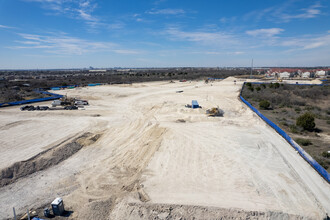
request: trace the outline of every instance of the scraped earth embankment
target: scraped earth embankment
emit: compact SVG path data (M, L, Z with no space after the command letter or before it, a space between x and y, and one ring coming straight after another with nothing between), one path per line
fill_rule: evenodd
M94 135L90 133L84 133L84 134L74 139L58 145L46 150L27 160L14 163L13 165L0 171L0 187L13 183L17 180L24 177L56 165L70 157L77 152L82 148L91 144L97 140L101 136L100 134Z

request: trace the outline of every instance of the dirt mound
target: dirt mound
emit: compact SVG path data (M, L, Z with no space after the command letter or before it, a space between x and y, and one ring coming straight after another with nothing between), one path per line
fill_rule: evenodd
M249 219L254 220L273 219L280 220L285 219L292 220L296 220L309 219L304 217L296 215L293 215L281 212L275 212L271 211L265 212L251 211L247 211L239 209L230 209L211 207L196 206L182 205L158 204L152 204L128 203L119 207L112 212L109 219L156 219L197 219Z
M93 220L106 219L106 216L109 216L112 209L115 204L115 199L111 198L108 199L104 201L92 201L86 205L86 207L81 212L79 216L79 219L86 219Z
M82 147L90 145L95 142L100 138L101 134L97 134L95 135L88 132L72 140L71 142L62 144L63 145L57 145L25 161L16 162L11 166L4 169L0 171L0 187L10 184L14 182L18 179L29 175L39 171L44 170L55 165L56 165L65 160L80 150Z

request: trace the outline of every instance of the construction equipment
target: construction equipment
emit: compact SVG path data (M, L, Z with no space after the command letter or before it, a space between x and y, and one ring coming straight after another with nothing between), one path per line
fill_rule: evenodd
M78 108L78 106L73 106L75 105L71 106L65 106L64 109L67 110L77 110Z
M74 104L77 105L89 105L88 101L86 100L81 100L75 99Z
M84 105L88 105L88 102L85 100L78 100L74 98L68 98L66 95L64 96L58 100L54 100L52 103L53 108L54 107L59 106L72 106L76 104L77 105L79 104Z
M222 110L218 107L213 107L213 108L206 110L206 114L211 117L222 117L224 115L224 111Z

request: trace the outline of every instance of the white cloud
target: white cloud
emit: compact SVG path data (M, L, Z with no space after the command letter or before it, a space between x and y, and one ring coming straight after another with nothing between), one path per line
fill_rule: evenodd
M238 17L223 17L220 19L219 20L222 24L226 24L235 22L237 18Z
M100 19L93 15L94 10L97 8L97 4L92 0L26 0L24 1L33 2L37 2L43 5L41 6L47 10L49 10L55 12L55 14L65 15L75 19L81 20L86 22L86 24L95 29L96 25L97 24L101 24Z
M297 10L293 3L296 1L288 1L280 5L279 5L263 9L250 12L243 17L246 19L253 19L257 21L264 20L262 19L267 19L278 23L279 22L289 22L294 19L309 19L314 18L322 14L321 10L319 9L323 7L321 4L317 3L311 5L307 8L303 8Z
M303 50L307 50L325 48L329 48L330 46L330 34L329 33L319 36L305 36L292 38L286 39L285 38L281 40L278 44L278 45L286 47L288 47L291 49L288 51Z
M9 47L7 48L14 49L25 49L29 50L38 49L43 49L43 52L55 54L66 55L80 55L89 53L100 52L107 52L126 55L143 54L144 52L139 50L129 49L123 48L119 45L111 42L93 41L75 37L68 36L66 33L60 33L58 34L50 33L46 35L19 33L18 35L23 39L19 41L15 41L19 45Z
M318 48L326 44L326 42L320 41L316 42L315 42L305 45L303 49L311 49Z
M21 45L10 47L12 49L48 49L44 52L59 54L74 55L79 55L84 54L90 52L106 50L107 51L113 51L113 48L118 45L108 42L96 42L68 36L65 34L54 34L46 35L26 34L22 33L18 35L24 39L20 41L16 41Z
M119 49L117 50L113 50L113 52L120 54L140 54L143 52L136 50L129 50Z
M146 12L146 13L155 15L159 14L164 15L176 15L185 14L185 11L182 9L173 9L167 8L169 9L153 9L149 11Z
M235 36L225 33L220 32L190 31L183 31L177 28L169 28L165 30L165 34L169 36L171 39L176 40L186 41L199 42L205 44L218 45L226 46L224 45L230 46L238 44L238 42L235 37Z
M304 19L313 18L321 14L321 10L319 8L323 7L318 3L315 4L310 6L309 8L301 9L302 13L294 14L283 14L283 16L282 18L287 21L290 21L292 19L299 19L297 18Z
M7 26L3 25L0 25L0 28L7 29L14 29L14 27Z
M241 51L237 51L232 53L232 54L237 55L241 55L246 53Z
M247 34L251 36L258 37L274 37L274 36L279 34L284 31L284 29L278 28L270 28L268 29L259 29L246 31L246 35Z

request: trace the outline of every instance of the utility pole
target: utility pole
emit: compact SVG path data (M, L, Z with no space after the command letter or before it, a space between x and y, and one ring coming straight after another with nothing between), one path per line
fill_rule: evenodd
M250 78L252 78L253 64L253 59L252 57L251 69Z

